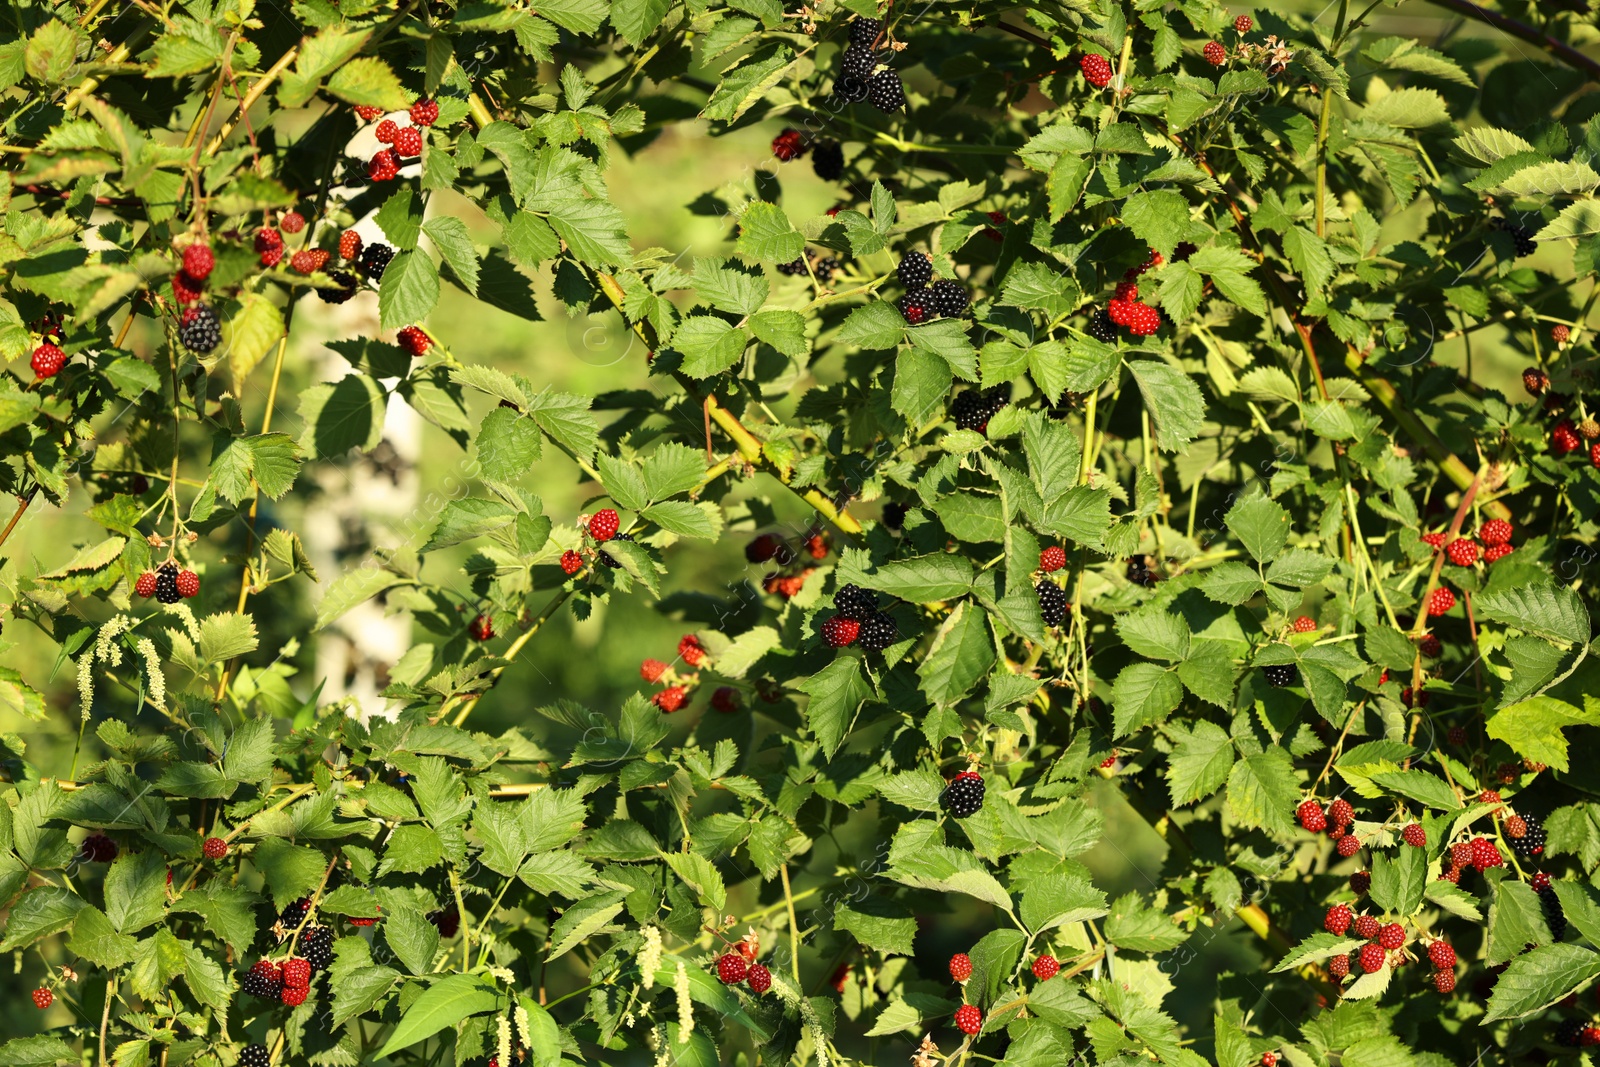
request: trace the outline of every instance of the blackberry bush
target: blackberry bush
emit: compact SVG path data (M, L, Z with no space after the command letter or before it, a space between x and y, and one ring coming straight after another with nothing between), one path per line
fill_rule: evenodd
M4 275L0 277L0 942L19 1004L0 1063L158 1065L692 1064L1518 1064L1593 1046L1600 850L1592 615L1600 530L1596 35L1584 3L1282 4L1249 12L1212 1L759 7L726 3L16 2L0 33Z

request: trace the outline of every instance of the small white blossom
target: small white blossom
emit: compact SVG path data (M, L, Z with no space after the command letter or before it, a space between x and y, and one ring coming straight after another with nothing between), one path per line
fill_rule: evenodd
M680 1044L688 1043L694 1028L693 1007L690 992L690 981L684 961L679 958L674 981L674 989L676 994L680 1028L679 1039Z
M644 945L637 959L643 976L643 988L648 991L653 988L656 972L660 967L662 956L662 943L660 931L653 926L645 926L641 932L644 940Z

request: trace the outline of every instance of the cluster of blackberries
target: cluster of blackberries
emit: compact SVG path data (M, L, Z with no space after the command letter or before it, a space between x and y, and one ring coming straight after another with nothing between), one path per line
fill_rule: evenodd
M370 281L376 281L381 278L385 270L396 254L395 248L382 243L375 243L364 248L361 252L357 266L361 273Z
M198 594L200 586L199 577L194 572L187 570L180 571L174 562L168 561L160 566L155 572L145 572L136 580L135 591L138 596L147 598L153 595L161 604L176 604L180 599L192 597Z
M215 257L210 245L198 240L183 249L180 269L173 277L171 285L175 302L185 309L180 313L179 340L189 350L202 354L211 352L221 340L220 326L214 311L209 305L200 302L204 294L205 284L215 265ZM40 373L36 354L34 370Z
M1537 249L1537 244L1533 239L1533 232L1530 228L1515 224L1496 216L1490 220L1490 227L1504 232L1512 239L1515 249L1515 256L1519 258L1533 254Z
M258 1044L251 1044L246 1046L241 1050L238 1061L240 1067L270 1067L270 1052L265 1046Z
M875 53L877 41L883 34L882 20L859 18L850 27L850 44L844 52L841 72L835 77L834 96L840 104L852 104L867 100L887 114L905 109L906 99L899 73L889 69L880 69Z
M1600 1026L1575 1018L1567 1018L1558 1024L1552 1036L1553 1042L1558 1046L1570 1048L1588 1047L1600 1045Z
M958 429L973 430L985 434L988 421L1009 403L1010 385L1006 383L987 390L971 389L958 394L951 403L950 411Z
M411 106L408 115L412 125L401 126L391 119L384 119L378 123L374 134L380 142L391 146L380 150L368 161L368 178L374 182L391 180L397 176L403 160L420 156L423 145L422 129L431 125L437 120L439 112L437 102L421 101ZM381 109L359 106L356 113L365 121L370 121L383 113Z
M940 798L940 806L956 818L967 818L981 810L985 794L986 787L981 775L972 771L966 771L957 775L944 789Z
M604 551L597 552L599 561L609 568L616 569L622 566L621 563ZM625 541L631 543L635 541L634 537L630 534L626 533L617 533L610 540Z
M893 617L880 610L877 593L852 584L846 584L839 587L834 596L834 605L838 615L830 621L836 633L848 630L842 623L853 623L857 626L851 641L858 641L865 650L876 652L882 652L899 639L899 631ZM826 632L825 636L832 645L835 638Z
M777 269L780 273L791 276L803 276L807 274L809 261L810 271L819 283L828 283L841 268L841 262L834 256L819 257L808 253L790 262L777 265Z
M925 253L911 252L902 259L897 269L898 277L907 290L896 304L904 318L910 325L916 325L937 316L956 317L965 311L969 302L968 292L958 282L951 280L932 281L933 275L932 261Z
M1045 624L1052 627L1059 626L1065 619L1069 610L1069 606L1065 590L1049 579L1042 579L1036 586L1036 594L1038 598L1042 617Z

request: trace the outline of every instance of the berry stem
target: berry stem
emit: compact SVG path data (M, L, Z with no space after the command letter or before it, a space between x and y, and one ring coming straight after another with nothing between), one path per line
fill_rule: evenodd
M779 866L788 918L788 925L791 975L798 988L800 984L798 953L798 926L790 880L786 862Z
M482 692L488 692L511 663L515 661L521 650L559 608L570 595L572 590L562 589L547 605L524 632L513 641L504 654L505 664L492 671L490 685ZM452 721L452 725L460 727L476 706L484 693L479 692L467 701ZM447 700L440 708L438 719L442 720L446 712L450 710L451 701Z
M26 494L18 498L18 504L11 518L7 523L3 531L0 531L0 546L7 540L30 505L37 492L37 486L28 490Z

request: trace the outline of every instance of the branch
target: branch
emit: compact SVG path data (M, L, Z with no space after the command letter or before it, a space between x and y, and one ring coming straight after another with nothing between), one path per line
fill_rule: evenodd
M1536 28L1505 15L1491 11L1470 0L1431 0L1435 5L1446 8L1462 16L1483 22L1509 35L1540 47L1564 63L1585 72L1592 78L1600 78L1600 63L1568 44L1543 33Z

